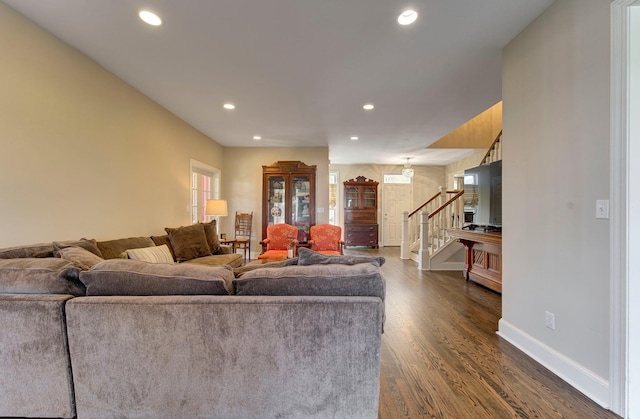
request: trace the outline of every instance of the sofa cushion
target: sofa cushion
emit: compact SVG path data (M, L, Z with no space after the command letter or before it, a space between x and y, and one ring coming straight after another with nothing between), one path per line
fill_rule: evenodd
M243 258L241 254L237 253L227 253L229 254L212 255L191 259L182 263L205 265L212 266L216 266L227 265L232 268L236 268L241 266L243 262Z
M233 269L235 278L239 278L247 272L252 271L257 269L272 268L276 268L294 265L298 265L298 257L285 260L272 262L262 264L260 263L248 264L243 266L237 267Z
M82 239L75 241L54 241L53 244L54 252L54 256L58 257L57 253L60 249L68 247L78 247L83 248L87 250L97 256L102 257L102 253L98 247L95 239L86 239L82 238Z
M380 268L370 263L364 263L353 265L320 265L302 266L298 265L279 267L266 267L246 272L241 276L233 281L236 295L258 295L299 296L307 295L336 296L376 296L384 299L385 291L385 283L381 273Z
M59 249L56 253L58 257L75 263L79 267L84 270L88 270L94 265L104 260L104 259L85 249L85 248L73 246L70 246Z
M79 280L80 268L70 261L52 257L50 258L26 258L4 259L0 260L0 293L9 294L68 294L76 296L84 295L85 287Z
M211 254L215 255L223 253L217 230L216 220L215 219L208 223L202 223L207 241Z
M151 263L126 259L110 259L97 264L88 271L81 271L80 280L85 284L87 295L93 296L102 295L136 295L140 296L159 295L196 295L200 294L215 295L225 295L230 293L233 276L232 270L221 267L214 267L200 266L193 264L169 264Z
M317 265L321 264L326 265L333 264L348 265L352 265L364 263L371 263L377 266L382 266L385 262L385 258L381 256L339 255L328 255L322 254L307 248L298 248L298 254L299 258L298 265Z
M97 242L97 245L101 252L104 259L109 259L120 258L123 253L130 249L142 248L154 246L154 243L150 237L130 237L128 238L124 238L113 240Z
M199 223L193 225L174 228L164 228L167 233L177 261L180 262L204 256L210 255L211 251L208 244L203 225Z
M0 249L0 259L27 258L40 258L53 257L53 243L40 243L30 245L18 246Z
M174 262L173 258L169 250L168 246L163 244L164 245L137 249L129 249L125 251L129 259L147 262L152 263L164 263L173 264Z

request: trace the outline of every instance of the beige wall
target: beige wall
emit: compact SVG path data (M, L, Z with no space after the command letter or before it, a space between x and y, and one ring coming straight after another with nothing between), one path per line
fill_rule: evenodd
M447 188L453 188L454 178L455 176L463 174L464 170L478 166L482 160L486 153L486 150L475 153L471 156L450 164L446 166L445 170L446 172L446 184Z
M328 186L328 176L329 160L327 147L275 148L251 148L229 147L225 149L224 157L222 187L222 197L228 200L229 216L221 219L221 232L228 232L228 236L233 236L235 211L254 212L251 249L253 254L259 254L262 225L262 166L271 164L277 161L295 160L303 162L308 165L316 165L316 208L324 211L316 213L316 224L328 222L329 191Z
M503 317L500 324L500 333L516 342L597 401L606 404L608 398L610 285L609 270L609 220L595 218L595 204L597 199L609 199L609 182L610 2L605 0L558 0L508 45L503 52L503 119L504 123L503 170ZM556 330L545 328L545 311L555 313Z
M222 148L214 142L78 52L23 18L5 5L0 3L0 164L0 246L5 246L86 237L103 239L163 233L163 227L189 224L191 218L186 206L190 203L190 157L216 167L222 167Z
M381 222L382 199L384 199L383 174L401 174L403 167L402 165L343 165L331 164L330 170L339 172L339 186L338 190L340 214L340 224L343 225L343 182L361 176L374 180L380 183L378 191L379 195L378 212L378 222ZM412 206L406 210L411 211L437 192L439 186L446 186L445 170L445 166L412 166L414 170L414 175L411 185Z

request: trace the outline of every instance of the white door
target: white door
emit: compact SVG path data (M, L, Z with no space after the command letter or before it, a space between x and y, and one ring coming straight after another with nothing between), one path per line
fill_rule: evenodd
M402 215L403 211L411 211L411 200L410 196L411 190L411 184L391 184L383 183L382 206L382 236L383 246L400 246L402 238Z

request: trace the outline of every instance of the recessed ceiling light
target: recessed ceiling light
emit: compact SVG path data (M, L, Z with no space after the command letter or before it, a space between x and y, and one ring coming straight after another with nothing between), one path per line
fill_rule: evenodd
M230 103L225 103L223 106L224 108L228 110L232 110L235 109L235 105L234 105Z
M398 23L401 25L408 25L414 23L418 16L418 14L416 11L412 10L405 10L398 18Z
M364 106L363 104L363 109L366 110L372 110L374 109L374 105L372 104L365 104Z
M256 140L261 140L262 138L263 137L259 136L255 135L257 136L253 136L253 139Z
M360 138L356 136L352 136L351 135L350 140L353 140L354 141L359 139Z
M141 20L142 20L146 23L153 26L158 26L162 24L162 22L161 18L157 15L149 11L143 10L139 12L139 16Z

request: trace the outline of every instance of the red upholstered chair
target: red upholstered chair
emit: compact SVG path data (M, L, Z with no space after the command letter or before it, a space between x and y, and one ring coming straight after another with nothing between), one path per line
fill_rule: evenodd
M267 237L261 241L264 250L262 254L258 256L258 259L285 259L287 256L287 251L293 242L294 247L298 243L297 239L298 231L297 227L286 224L275 224L267 227Z
M309 243L311 249L320 253L330 255L342 255L344 242L341 239L342 232L341 227L328 224L318 224L320 225L311 226L310 231L310 238Z

